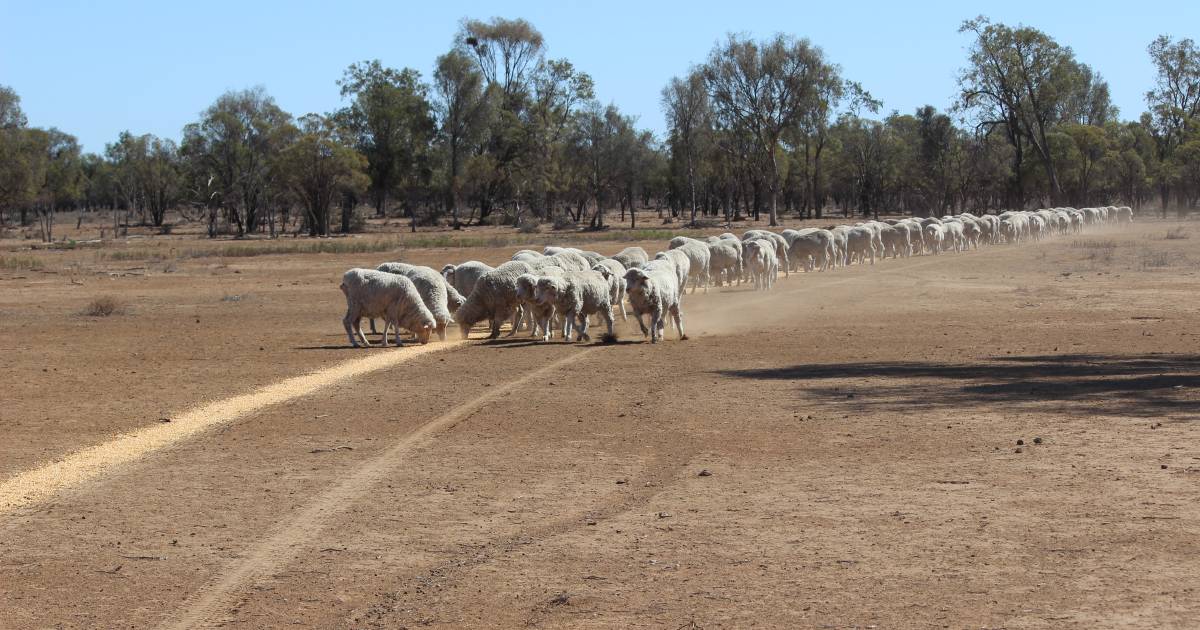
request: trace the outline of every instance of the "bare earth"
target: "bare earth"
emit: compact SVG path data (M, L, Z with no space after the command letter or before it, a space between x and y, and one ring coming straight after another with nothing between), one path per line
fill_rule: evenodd
M1176 223L1140 222L1131 228L940 256L923 256L782 279L769 295L732 287L686 297L684 322L691 339L650 346L626 324L617 345L472 341L435 350L349 350L341 325L340 271L385 261L384 254L304 254L154 263L82 262L75 275L0 268L0 484L120 436L195 419L195 409L310 373L312 387L132 453L126 460L17 505L0 506L0 628L284 627L353 628L576 627L635 628L991 628L1196 627L1200 622L1200 353L1194 227L1164 238ZM405 260L434 266L474 258L497 263L518 248L409 250ZM98 319L77 314L99 295L115 295L128 306L124 314ZM351 362L393 352L349 377L320 380ZM591 247L609 254L629 243L606 242Z

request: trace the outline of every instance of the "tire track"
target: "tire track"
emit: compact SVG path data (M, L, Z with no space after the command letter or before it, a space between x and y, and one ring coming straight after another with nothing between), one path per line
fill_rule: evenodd
M303 546L350 506L353 500L374 485L383 481L400 461L405 452L427 443L435 433L469 417L489 403L530 382L588 355L600 347L591 347L553 362L457 406L419 427L396 442L386 450L359 465L351 474L302 508L296 516L280 526L275 532L246 552L244 558L223 570L217 578L192 596L178 617L160 626L172 630L206 626L215 623L212 617L221 611L227 600L253 579L270 574L289 562L301 551Z
M41 503L57 493L83 484L156 451L167 448L215 427L233 422L267 407L291 401L343 381L384 369L433 353L462 346L466 341L454 341L435 344L409 347L349 360L319 371L277 382L252 392L200 406L174 417L170 421L123 433L110 440L79 450L53 462L19 473L0 483L0 516Z

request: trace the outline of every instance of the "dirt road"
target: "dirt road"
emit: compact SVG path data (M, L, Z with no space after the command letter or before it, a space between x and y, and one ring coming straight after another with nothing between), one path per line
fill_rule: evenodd
M1200 459L1197 285L1188 239L1165 240L1167 224L1139 224L1135 229L955 255L918 257L781 280L772 294L725 288L684 301L689 341L646 345L626 326L617 345L541 344L518 338L430 353L324 384L163 445L0 516L0 627L558 627L733 628L758 627L1190 627L1200 616L1194 585L1200 577ZM328 279L358 259L297 257L239 263L226 269L184 268L188 286L168 275L117 279L103 289L131 297L132 313L103 322L73 316L82 292L47 281L0 280L1 346L13 359L2 368L17 397L0 418L0 481L182 412L367 356L341 347L340 294ZM419 262L447 262L447 251L413 254ZM455 256L502 259L501 250Z

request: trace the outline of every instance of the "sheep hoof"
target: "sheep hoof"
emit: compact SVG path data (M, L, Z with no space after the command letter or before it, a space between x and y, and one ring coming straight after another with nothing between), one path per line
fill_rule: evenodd
M601 343L606 344L614 344L618 342L618 338L615 334L611 333L604 333L601 338Z

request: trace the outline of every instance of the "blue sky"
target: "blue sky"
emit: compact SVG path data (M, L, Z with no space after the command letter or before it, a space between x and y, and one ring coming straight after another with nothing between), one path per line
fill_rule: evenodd
M1145 46L1160 33L1200 40L1200 2L1070 2L1012 0L992 3L928 2L687 2L475 2L284 2L207 0L203 2L69 2L0 0L0 13L7 24L0 42L0 83L16 88L32 125L58 127L78 136L87 151L100 151L124 129L173 138L222 92L261 84L292 114L332 111L342 105L335 82L349 63L376 58L391 66L417 68L428 78L435 57L449 48L461 17L526 17L545 35L550 56L567 58L595 78L598 98L638 117L641 126L661 132L663 123L658 94L667 80L703 60L714 44L730 31L765 37L779 31L809 38L891 110L906 112L927 103L943 108L951 102L969 38L956 32L961 20L980 14L1011 24L1024 23L1045 30L1105 76L1123 118L1135 118L1144 108L1143 96L1153 80Z

